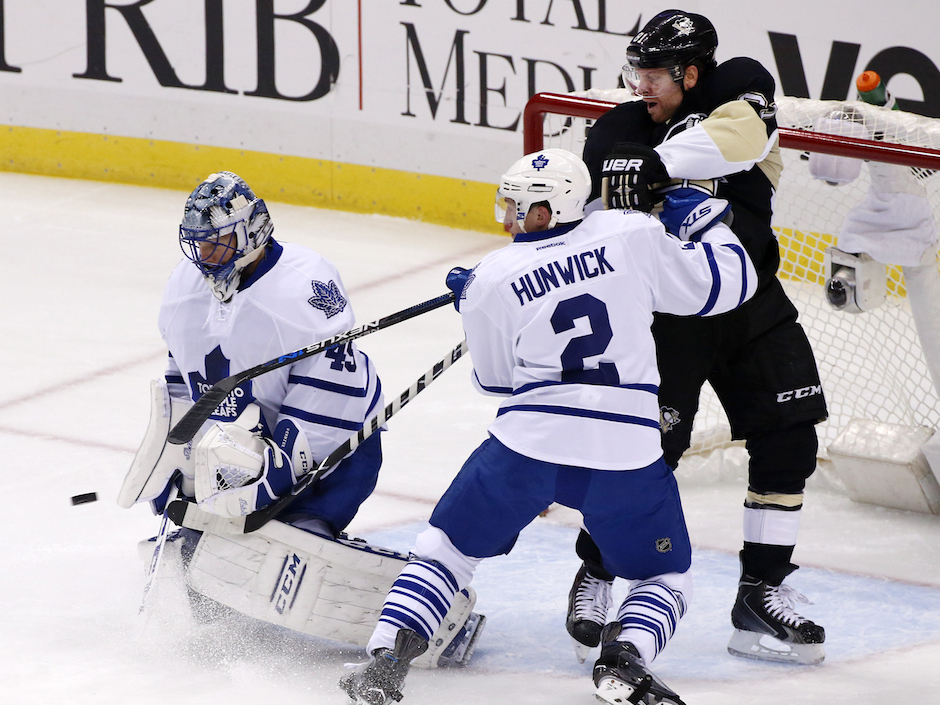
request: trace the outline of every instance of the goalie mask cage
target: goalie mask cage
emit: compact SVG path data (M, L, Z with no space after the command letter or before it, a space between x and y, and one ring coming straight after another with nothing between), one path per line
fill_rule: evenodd
M775 202L773 225L782 256L778 276L800 313L800 319L813 347L830 413L828 420L818 425L820 461L828 460L827 448L854 418L912 427L925 426L935 430L940 424L940 400L935 382L940 383L940 286L935 247L918 268L887 266L887 299L881 306L861 313L838 312L828 305L823 288L828 277L824 256L826 247L837 244L838 233L848 211L861 201L869 187L871 162L905 165L932 207L935 232L940 218L940 121L860 103L783 98L778 101L778 122L784 169ZM524 154L555 146L581 155L587 129L594 120L619 102L634 99L631 93L622 89L561 94L540 93L531 98L524 112ZM713 391L706 383L695 420L692 446L686 455L703 454L732 445L727 419ZM808 166L810 152L864 159L866 163L855 181L835 186L811 177ZM852 111L852 122L862 122L873 140L813 132L818 120L838 111Z

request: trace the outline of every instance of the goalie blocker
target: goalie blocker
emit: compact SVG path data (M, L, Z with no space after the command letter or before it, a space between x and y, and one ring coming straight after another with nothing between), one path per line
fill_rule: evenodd
M196 592L247 616L313 636L366 646L380 615L386 595L410 557L398 552L374 546L357 539L333 539L314 534L278 521L272 521L251 534L225 534L203 533L187 569L187 583ZM468 587L458 595L429 644L429 649L412 664L422 668L462 666L468 662L485 622L485 617L472 612L476 599L474 591Z

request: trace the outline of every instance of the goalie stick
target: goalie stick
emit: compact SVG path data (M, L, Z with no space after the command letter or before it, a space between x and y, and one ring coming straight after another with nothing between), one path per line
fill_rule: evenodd
M148 568L148 578L144 588L138 614L147 617L146 611L150 594L157 577L158 572L162 562L169 529L169 505L175 500L179 493L179 488L175 485L171 488L168 498L168 503L162 514L160 527L155 540L154 548ZM141 632L146 625L146 618L141 624L140 628Z
M167 515L175 524L197 530L215 533L250 533L260 528L287 508L303 490L310 486L383 426L385 422L399 411L455 362L468 352L467 343L465 339L382 410L364 421L363 427L318 464L316 468L299 480L289 493L281 497L268 506L242 517L227 518L205 512L194 503L186 500L175 500L167 507Z
M169 433L167 439L170 444L183 445L190 441L223 400L237 387L244 382L291 363L320 353L339 344L356 339L391 326L453 302L455 296L453 291L432 299L418 304L324 340L312 344L297 351L285 354L251 368L227 377L216 383L194 403Z

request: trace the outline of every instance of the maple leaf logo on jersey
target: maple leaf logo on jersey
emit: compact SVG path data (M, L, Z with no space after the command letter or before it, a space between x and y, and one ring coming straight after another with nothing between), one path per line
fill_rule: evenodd
M191 388L193 392L193 400L196 401L216 383L230 375L230 361L223 353L219 345L205 356L205 377L198 371L193 371L188 373ZM255 401L252 390L252 381L248 381L237 387L217 406L210 418L225 421L234 421L245 409L247 405Z
M541 154L532 160L532 165L536 170L540 170L546 167L549 163L549 159Z
M314 294L308 301L310 305L319 310L323 311L328 319L342 312L348 303L341 293L336 283L332 280L327 284L316 280L312 280L311 284Z

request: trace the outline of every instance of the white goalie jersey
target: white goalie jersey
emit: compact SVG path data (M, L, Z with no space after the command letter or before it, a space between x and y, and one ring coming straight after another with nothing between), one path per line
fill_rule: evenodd
M166 376L172 396L196 400L220 379L351 329L356 322L339 274L332 264L307 248L274 242L258 269L227 304L216 300L198 269L184 259L170 277L159 315L159 328L171 354ZM383 403L380 383L370 359L351 342L277 369L243 383L219 405L211 420L233 422L252 401L259 406L268 435L282 418L288 418L305 433L315 460L323 459L359 428L368 414Z
M716 315L731 310L752 296L758 283L755 268L735 235L723 223L709 229L700 242L685 242L667 234L660 221L640 212L602 211L593 213L575 227L562 226L549 231L517 235L513 243L485 257L474 269L461 295L460 308L474 369L473 382L483 393L507 396L488 431L513 451L543 461L608 470L630 470L654 463L661 455L658 386L660 382L651 327L654 311L678 315Z

